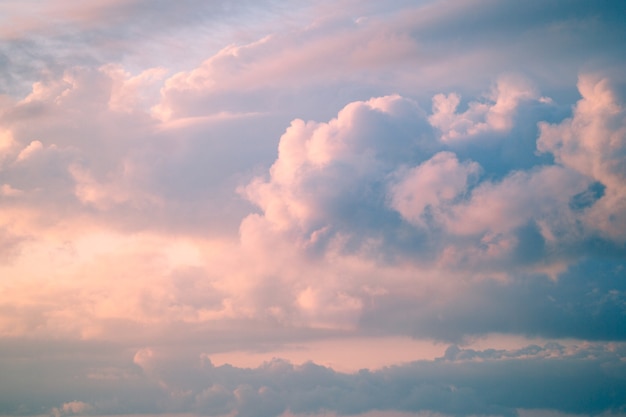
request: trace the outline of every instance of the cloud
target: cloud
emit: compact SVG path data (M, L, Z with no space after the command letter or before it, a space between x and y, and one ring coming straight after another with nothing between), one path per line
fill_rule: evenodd
M428 280L428 292L420 296L403 292L381 294L370 299L363 311L360 320L360 328L390 332L407 332L418 338L428 337L458 343L471 341L473 337L491 333L522 334L530 337L563 338L572 338L584 340L624 340L626 336L619 323L624 312L626 289L620 277L623 273L623 249L608 247L601 248L602 255L586 261L575 260L561 268L552 280L544 275L548 272L539 269L534 271L526 266L527 260L519 266L519 259L512 258L506 262L508 275L479 258L478 262L483 264L477 269L472 259L453 259L447 263L455 262L446 273L439 277L439 287ZM538 245L538 250L542 253L546 249ZM536 262L528 253L521 253ZM469 276L475 277L473 281L469 281ZM582 252L590 256L589 250ZM468 254L461 252L458 257Z
M3 130L0 134L0 154L4 159L4 157L11 149L11 148L15 146L15 142L11 131L9 130Z
M20 152L17 157L17 162L19 162L25 160L35 153L42 149L43 145L40 141L32 141L28 146L21 151Z
M311 244L316 236L327 234L327 228L353 227L352 222L359 222L362 227L379 224L385 208L385 197L384 180L397 166L412 159L423 158L419 151L424 133L421 129L421 111L412 101L396 96L387 96L366 101L351 103L341 110L336 118L327 123L306 122L296 119L281 138L278 158L271 168L269 181L258 178L241 190L243 194L263 210L263 219L277 230L298 230ZM393 129L395 136L389 137L389 129ZM256 217L250 217L247 223Z
M588 228L612 239L622 241L626 231L626 219L623 215L626 207L626 166L624 160L626 153L626 111L618 99L608 80L589 75L581 75L578 85L582 97L573 108L573 116L558 124L540 123L541 133L537 143L538 150L542 152L551 152L555 157L556 162L574 170L599 183L605 188L598 200L586 209L585 222Z
M623 358L625 346L613 344L564 345L552 343L541 346L531 345L515 350L475 350L450 346L443 357L430 361L420 361L374 370L364 369L348 375L310 362L297 365L276 358L256 368L238 368L227 365L217 366L192 356L184 360L164 354L150 354L154 373L131 376L129 380L90 380L85 378L84 368L73 369L70 376L63 377L62 382L75 389L73 401L59 401L62 405L51 408L54 415L121 413L131 407L147 413L196 413L206 415L221 415L230 413L271 417L287 413L302 414L335 413L339 415L351 415L375 411L419 413L428 412L446 415L515 415L517 409L549 409L564 413L596 413L618 411L625 391ZM31 393L37 395L54 374L44 369L40 381L33 385ZM19 400L7 398L3 393L4 412L11 412L11 407L19 407ZM43 406L58 400L58 393L41 400ZM6 369L17 370L19 366L13 365ZM91 389L100 386L95 396ZM155 377L161 382L154 386ZM132 393L143 393L139 398Z
M457 109L460 103L460 97L453 92L448 95L438 94L433 97L433 113L429 118L429 122L436 128L441 131L440 139L445 142L450 142L473 137L483 134L496 133L505 134L512 129L515 112L520 102L530 100L535 100L539 98L535 88L530 82L522 77L510 75L500 77L491 93L486 96L488 101L484 102L473 101L468 104L468 109L462 113L458 113Z
M0 116L5 130L0 162L2 168L4 189L10 194L12 207L29 206L33 211L50 218L69 215L95 217L117 228L144 228L153 216L145 215L161 213L158 223L168 227L180 226L187 221L191 230L198 230L196 222L211 219L210 210L222 211L224 215L217 224L226 229L224 218L230 216L230 232L235 232L242 213L248 206L232 196L243 167L271 152L263 148L262 140L244 152L222 146L218 138L225 134L234 136L241 144L252 127L227 118L204 120L197 126L164 126L150 115L150 108L158 96L160 69L148 69L134 76L117 66L110 65L96 68L73 67L57 78L53 77L34 84L29 94L21 100L3 102ZM172 209L198 213L194 221L189 216L164 214ZM275 122L262 121L255 126L268 126ZM203 209L189 210L190 205L201 205ZM207 141L206 128L215 136ZM207 171L207 158L214 160ZM162 204L166 198L170 204Z
M427 161L405 173L391 189L391 207L398 211L403 217L413 224L424 225L424 217L428 215L437 218L442 210L453 203L453 201L466 192L471 178L477 176L480 171L480 166L474 162L468 162L461 164L452 152L440 152Z
M515 289L528 280L568 279L568 268L579 263L578 257L600 244L618 259L624 251L609 241L600 239L580 226L588 211L601 201L603 192L591 178L568 166L548 164L511 172L500 180L494 180L475 161L462 161L452 151L439 151L435 141L423 124L411 124L388 104L404 102L399 96L349 104L330 123L294 122L281 139L278 158L270 170L269 180L255 179L242 192L263 210L245 219L240 229L242 240L250 249L267 245L291 253L292 265L302 265L301 290L294 295L299 301L297 307L306 310L317 306L316 295L322 291L336 294L326 304L346 305L336 295L355 297L358 314L368 323L372 313L381 315L373 326L380 327L395 320L399 329L415 329L415 335L449 338L463 337L462 316L475 317L469 310L442 312L441 306L465 304L455 294L461 287L469 305L492 305L502 313L510 308L487 300L504 296L513 305ZM425 304L405 321L394 316L396 309L368 311L370 303L381 307L403 298L401 288L410 282L426 285L446 302ZM405 154L390 152L395 146L394 142L374 140L370 133L380 131L374 120L383 121L386 131L391 130L390 123L412 129L404 146ZM543 334L591 334L589 328L575 330L569 326L577 320L572 315L559 312L564 328L545 329L534 319L515 330L527 333L532 328ZM336 260L349 254L363 264L361 281L340 283L337 272L347 265ZM399 260L410 273L399 280L376 286L366 276L398 273L393 266ZM325 281L311 284L309 259L315 259L316 267L324 271L331 265L334 272L324 272ZM382 289L382 295L370 295L356 289L357 282ZM412 293L396 311L413 311L411 304L422 297ZM493 325L504 332L508 325L481 318L486 327L480 333ZM257 262L270 265L263 257L278 257L262 250ZM450 319L440 332L436 323L451 314ZM492 278L503 284L478 284ZM285 276L271 267L269 276ZM293 255L295 246L308 255ZM563 283L555 291L568 291ZM351 207L347 217L341 207ZM424 120L425 116L416 111L414 115ZM369 127L364 131L359 127L366 123Z
M564 229L570 227L573 221L567 221L567 216L571 217L569 202L573 196L585 190L589 183L579 176L561 168L549 166L529 172L514 172L500 182L495 183L487 181L482 183L473 190L469 199L455 206L449 219L448 228L456 234L473 234L487 231L496 233L507 232L530 221L542 222L547 227L556 227L559 222L565 222Z
M41 202L26 215L11 214L21 220L11 235L34 235L32 226L42 218L62 218L72 209L78 220L42 229L56 248L63 248L68 238L75 247L86 247L102 238L111 245L95 255L87 251L74 258L63 255L65 277L80 277L86 270L93 279L88 288L64 280L54 287L63 300L78 291L85 300L71 309L58 305L25 311L17 326L4 328L12 334L31 331L36 327L28 317L38 315L41 332L60 331L85 337L103 337L115 327L110 320L118 320L127 336L146 323L160 336L159 323L185 323L185 334L214 320L233 319L278 323L289 327L357 331L379 303L383 307L395 297L421 300L435 292L444 303L455 299L456 287L464 287L479 300L493 289L479 286L469 291L473 283L493 279L503 282L522 282L528 274L557 279L589 245L603 245L619 257L620 249L587 233L577 225L602 199L603 192L588 175L563 163L514 171L496 180L489 170L436 140L426 115L415 101L396 94L349 103L328 123L295 119L280 138L277 157L266 176L258 176L239 189L240 194L258 207L259 213L245 215L239 227L239 241L184 238L188 248L200 248L204 261L193 258L172 259L163 250L175 250L176 244L160 246L168 239L162 220L177 228L176 213L193 212L208 200L193 195L204 183L176 185L191 190L175 192L156 180L168 174L187 178L183 166L193 162L200 145L194 136L171 137L200 127L161 128L161 122L150 117L145 105L122 111L109 107L115 93L115 77L130 77L114 68L75 69L60 80L36 86L28 98L5 110L4 115L31 114L43 122L39 127L27 124L18 117L11 119L12 163L5 166L7 200L16 210L33 200ZM415 334L455 341L468 333L450 323L448 333L429 330L440 306L424 304L428 324ZM67 136L56 118L64 118L81 108L99 115L100 120L78 121L79 131ZM144 291L145 278L125 287L109 282L106 277L149 276L161 285ZM46 240L29 243L29 253L56 265L45 253ZM412 334L418 326L401 321L391 329L397 334ZM19 262L15 268L24 276L35 277L38 269ZM373 324L384 329L397 312L389 311ZM139 234L130 239L118 234L129 228ZM98 234L99 226L113 227L118 232ZM86 142L81 135L90 129L96 133ZM45 294L32 290L33 300L41 300ZM62 325L69 316L79 318L69 326ZM137 135L155 140L129 140ZM113 313L117 302L127 306ZM89 94L95 101L82 106ZM131 123L131 117L139 117L139 125ZM14 293L27 290L20 283ZM474 329L481 335L488 327ZM94 233L79 232L86 227ZM106 123L107 131L97 131Z
M162 100L154 110L162 119L197 116L199 108L214 113L220 110L233 111L237 109L247 111L283 111L281 102L289 102L293 110L306 109L317 113L316 107L295 98L293 91L307 91L315 104L323 100L333 99L325 85L329 81L343 89L352 101L362 95L363 88L355 85L355 79L370 87L368 71L380 71L394 73L395 64L403 66L414 60L418 45L408 32L406 23L400 23L400 30L390 30L384 22L375 21L356 24L351 16L352 10L343 10L344 5L329 9L318 5L317 10L324 14L312 24L291 27L287 32L271 32L266 36L243 43L231 44L218 51L200 65L188 71L181 71L168 78L162 91ZM281 97L280 103L273 100L274 95ZM397 21L396 15L392 14L391 21ZM386 93L393 93L391 89L385 88ZM334 107L344 104L334 103Z
M158 83L165 77L167 70L163 68L154 68L148 69L134 76L126 72L119 66L109 65L102 68L102 71L108 74L111 78L113 83L109 101L109 106L112 110L130 112L138 108L145 111L149 109L152 103L156 101L157 91L153 86ZM148 95L152 92L152 96Z
M612 2L554 1L532 4L481 0L383 3L374 1L260 2L101 0L76 6L66 2L7 2L0 10L0 133L0 370L0 414L39 415L285 415L415 415L616 414L623 411L625 286L624 201L623 11ZM454 342L442 359L404 363L390 350L382 362L396 365L376 370L368 344L386 346L408 338L440 348ZM270 357L296 348L303 364L275 360L253 368L212 364L209 358ZM367 369L347 374L342 362L320 367L324 354L310 347L343 344L342 349ZM501 339L525 340L512 348L498 345Z
M52 408L51 414L55 417L67 416L76 415L84 415L89 413L93 408L92 406L84 402L80 401L72 401L63 404L59 407Z

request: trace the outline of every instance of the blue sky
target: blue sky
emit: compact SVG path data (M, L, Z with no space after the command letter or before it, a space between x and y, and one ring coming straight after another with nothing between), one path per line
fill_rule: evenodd
M626 160L626 7L619 1L553 0L527 3L501 0L421 1L226 1L96 0L89 2L4 0L0 7L0 416L97 416L124 415L280 417L313 416L518 416L522 417L623 416L626 412Z

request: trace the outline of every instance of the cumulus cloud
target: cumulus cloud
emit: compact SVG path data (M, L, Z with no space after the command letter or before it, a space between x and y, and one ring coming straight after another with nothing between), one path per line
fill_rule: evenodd
M577 85L582 96L573 109L573 116L558 124L540 123L540 135L537 145L539 151L552 153L559 164L574 170L599 183L605 188L598 200L587 209L585 220L588 228L621 242L626 232L626 219L624 215L626 207L626 163L624 157L626 153L626 111L618 99L608 80L591 75L582 75Z
M295 121L281 138L278 157L267 179L257 178L241 192L258 205L262 213L249 216L241 223L241 241L251 249L268 245L290 254L289 258L304 271L293 295L298 301L295 306L305 315L316 309L332 316L333 309L324 309L318 301L321 293L326 305L354 306L354 314L369 316L368 301L396 297L402 285L413 282L439 287L440 295L451 301L455 296L444 290L446 284L434 284L434 275L445 281L455 274L464 273L454 281L461 286L486 278L517 281L531 273L555 279L564 273L575 257L593 238L578 226L583 214L577 204L595 205L594 182L575 170L558 165L537 166L529 170L514 171L500 180L492 180L477 163L470 160L461 161L451 151L440 151L428 130L391 109L405 101L398 96L348 104L329 124ZM386 275L389 259L413 266L412 272L429 278L409 278L399 287L396 283L376 284L384 296L380 297L356 290L358 284L372 285L373 281L364 277L370 274ZM349 254L375 260L360 271L353 282L342 280L335 274L341 270L338 254ZM381 131L377 122L389 131L394 124L407 133L404 154L395 151L395 143L377 139L374 133ZM311 263L302 253L315 254L316 267L327 278L314 284L310 277ZM267 270L270 276L285 276L285 269L274 266ZM268 266L269 251L261 250L257 262ZM436 306L429 306L426 321L436 322ZM413 110L412 117L424 120L424 114ZM282 283L289 288L297 281L288 279ZM407 241L419 242L414 249L407 246ZM461 330L448 323L452 333ZM367 122L358 118L360 114L367 115ZM428 336L438 333L423 329ZM393 257L380 256L393 251ZM327 272L331 264L335 272Z
M359 251L354 241L361 241L361 249L369 247L385 251L407 243L398 239L402 234L416 240L425 239L422 229L429 230L428 240L422 240L421 251L434 249L433 255L448 263L456 255L462 258L473 257L478 269L510 258L518 250L523 251L538 243L523 242L528 230L535 230L542 247L584 240L587 236L576 225L581 215L572 202L593 197L594 182L569 167L547 165L511 172L500 180L493 180L478 163L469 159L461 161L455 153L441 149L424 123L425 115L412 103L396 95L348 105L329 123L295 121L281 138L278 157L270 170L269 179L257 178L240 192L262 209L262 216L250 215L241 225L242 238L270 233L296 242L304 248L319 248L334 242L344 248ZM388 131L397 132L393 141L387 140ZM410 223L414 228L404 226L400 220Z
M363 102L354 102L342 109L336 118L327 123L306 122L296 119L281 138L278 158L271 168L269 181L257 178L242 190L243 194L263 210L263 219L278 230L296 230L310 242L329 233L328 228L335 228L334 233L353 222L360 222L355 226L367 227L382 221L378 217L384 209L386 176L395 170L398 164L424 158L419 152L423 133L420 128L421 112L414 102L397 96L387 96ZM393 137L388 129L393 129Z
M114 64L95 68L71 67L58 77L50 77L33 85L30 94L20 100L3 102L0 117L5 130L0 153L0 164L3 174L3 194L10 195L13 208L38 201L31 211L50 218L70 215L91 217L95 214L105 221L123 228L142 228L152 219L166 227L174 227L166 218L180 225L194 222L189 216L164 214L172 210L189 210L188 204L202 204L203 210L190 210L198 215L191 229L198 230L196 221L207 221L213 217L205 212L207 205L212 205L214 210L230 214L230 228L235 232L239 218L232 209L242 211L244 205L232 196L239 168L269 151L259 152L261 144L251 147L246 158L241 158L242 152L222 147L216 138L209 139L199 131L209 129L218 138L239 122L226 119L207 120L196 126L165 126L149 114L158 96L160 69L148 69L134 76ZM239 141L245 142L244 132L249 126L234 128ZM215 161L207 173L206 157ZM162 213L159 220L147 214ZM226 198L231 200L225 204L217 202ZM170 204L162 204L166 197Z
M35 153L43 148L42 142L38 141L32 141L30 144L21 151L20 152L17 157L17 161L19 162L24 160L28 158Z
M509 75L500 77L490 93L486 95L484 102L473 101L468 104L468 109L461 113L457 112L461 99L459 95L455 93L435 95L432 100L433 104L432 108L433 113L428 119L431 124L441 132L440 139L444 142L453 142L457 140L469 138L484 134L496 133L505 134L512 128L514 115L520 102L538 99L538 94L535 87L526 79L522 77Z
M624 124L621 8L609 2L557 1L539 3L471 1L394 2L229 2L104 0L78 6L65 2L8 2L0 10L0 155L0 370L0 414L38 415L185 414L260 416L331 415L511 415L536 412L600 414L623 411L626 285L624 281ZM358 345L377 338L389 343L411 336L423 343L455 343L442 358L348 374L334 367L274 360L254 369L210 363L211 355L265 355L296 348L305 356L314 343L350 341L351 354L365 364L370 353ZM488 349L471 344L488 334L485 345L500 337L545 338L531 346ZM600 67L606 77L584 75Z
M476 177L480 171L480 166L474 162L460 163L454 154L450 152L440 152L427 161L405 173L400 174L399 182L391 188L391 207L398 211L402 216L410 222L419 225L424 225L424 218L427 214L435 218L440 217L440 212L446 210L446 206L452 205L457 198L468 191L468 182L472 181L472 177Z
M109 241L120 247L102 251L99 259L67 259L66 274L75 277L99 264L92 289L81 292L86 301L73 313L64 308L53 308L41 329L59 329L65 316L83 317L64 329L70 334L103 335L111 329L106 320L119 319L130 329L142 323L181 322L194 326L217 319L275 320L286 325L341 330L358 329L361 318L370 313L370 306L405 293L413 285L412 296L421 299L429 288L446 300L454 299L450 276L466 271L453 281L463 286L487 278L515 281L518 273L539 273L554 278L563 273L590 237L576 225L600 200L593 178L565 164L514 172L496 181L478 163L454 153L434 137L426 116L414 100L394 95L349 103L329 122L294 120L279 140L278 155L267 176L258 176L238 191L261 210L242 219L238 243L220 241L203 252L206 261L171 260L159 246L165 237L149 232L134 240L116 236ZM55 167L58 173L56 185L65 213L69 206L87 220L96 213L98 219L116 225L121 212L140 229L159 219L152 215L155 209L164 214L196 206L195 200L167 200L162 189L151 187L150 179L168 165L150 167L150 156L168 157L154 143L124 141L125 136L111 139L113 145L107 155L86 147L76 136L46 135L44 129L37 130L15 120L12 135L22 146L13 150L14 163L6 166L6 196L12 204L24 203L25 194L34 193L45 205L54 200L49 192L50 178L32 175L36 167ZM69 114L82 104L82 95L96 88L100 102L89 104L109 121L129 122L121 111L109 107L115 84L109 69L100 68L96 71L77 69L60 82L38 87L18 108L31 111L35 104L61 116ZM120 277L149 275L164 288L142 292L143 279L126 288L104 282L109 274ZM146 109L135 108L144 126L133 132L144 135L157 134L160 121L151 119ZM123 300L126 307L113 315L113 301L95 301L99 291L106 291L113 300ZM26 322L8 332L19 332L34 328ZM20 264L25 276L35 276L36 270ZM412 332L412 326L401 325L395 330L403 334ZM90 244L74 235L74 243L81 247ZM141 249L123 253L127 245L141 245ZM129 267L105 266L109 259ZM83 315L91 301L98 307ZM205 298L201 300L191 294L194 288ZM36 133L43 140L24 140ZM29 229L22 218L21 235ZM67 289L63 283L55 288L62 293ZM146 265L138 265L140 259L151 259ZM34 242L35 253L44 247ZM31 176L17 175L28 169ZM459 337L464 333L451 326Z
M113 80L105 70L76 67L66 71L61 77L35 83L30 94L20 101L6 104L2 109L0 118L10 134L11 144L5 151L2 168L5 191L20 190L11 194L11 207L30 207L29 211L50 218L59 218L71 213L78 214L87 206L103 208L110 208L122 202L136 200L135 192L142 201L150 200L149 191L139 191L136 186L142 176L136 160L139 149L145 146L127 139L141 132L146 132L151 119L145 113L135 112L131 115L121 115L110 109L107 101L114 95ZM134 127L136 123L143 126Z
M101 69L110 76L112 80L112 85L109 102L109 106L112 110L130 112L134 110L148 110L155 101L158 96L158 89L160 81L163 80L167 72L165 68L152 68L145 70L139 74L134 76L125 71L122 67L113 65L107 65Z
M499 233L509 231L530 221L539 222L549 228L558 226L559 222L563 224L562 228L566 229L574 223L569 203L573 196L584 191L589 183L583 178L559 167L545 167L529 172L514 172L500 182L483 182L473 190L469 199L455 206L447 224L449 230L457 234L471 234L485 232ZM548 228L546 237L555 235Z

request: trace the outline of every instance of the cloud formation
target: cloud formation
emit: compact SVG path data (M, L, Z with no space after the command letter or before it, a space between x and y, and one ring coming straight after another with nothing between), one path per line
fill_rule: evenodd
M441 131L441 140L447 142L489 133L499 133L506 134L512 127L514 113L521 101L525 100L538 99L535 89L528 81L520 77L508 76L499 78L491 93L487 95L487 102L469 102L467 110L458 114L457 109L460 103L460 97L453 92L448 95L438 94L433 97L433 113L429 118L430 123ZM542 97L542 101L547 101L548 99Z
M8 2L0 6L0 364L0 414L65 416L137 414L241 416L360 415L364 416L577 415L623 415L626 302L626 131L623 8L611 1L555 0L534 4L505 1L353 2L230 2L101 0L79 5L64 1ZM343 361L327 352L340 346L355 359ZM291 362L277 357L284 353L303 359Z
M389 412L393 410L414 413L430 412L451 415L515 415L521 409L550 409L563 413L598 413L606 410L619 414L622 399L626 389L624 380L623 347L611 348L597 344L583 346L552 344L530 345L514 350L493 349L481 350L465 349L450 345L443 356L432 361L419 361L372 371L364 369L352 374L341 373L310 362L298 366L277 358L252 369L243 369L227 365L215 366L208 359L200 357L188 362L176 360L167 354L144 349L135 353L134 364L124 361L117 363L119 368L91 369L84 375L86 363L62 379L77 394L86 393L98 386L101 398L96 401L63 401L61 391L40 400L42 408L59 400L59 405L50 409L52 415L114 414L137 408L143 413L192 413L202 415L223 415L228 414L260 416L297 415L321 415L331 410L339 415L351 415L376 411ZM31 392L36 395L47 391L53 373L46 370ZM3 401L10 407L17 402L4 394ZM131 387L142 395L139 399L127 389ZM14 364L6 369L17 370Z
M623 215L626 203L626 192L625 188L626 170L624 156L626 149L626 111L617 98L616 92L610 87L609 80L595 77L591 75L582 75L577 85L582 97L573 109L573 116L556 125L544 123L540 125L540 136L538 140L538 150L544 152L552 152L557 163L576 171L595 181L601 185L602 193L586 214L585 222L591 230L623 243L626 224Z

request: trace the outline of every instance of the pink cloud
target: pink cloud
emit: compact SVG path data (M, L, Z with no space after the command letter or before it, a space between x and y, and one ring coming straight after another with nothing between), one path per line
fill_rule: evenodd
M20 162L25 160L43 149L43 145L40 141L36 140L37 141L33 141L21 151L20 152L17 157L17 162Z
M431 125L441 131L441 141L448 142L468 138L487 133L505 133L513 127L513 118L518 106L522 101L535 100L539 98L535 88L528 80L519 76L509 75L500 77L490 93L486 95L486 101L473 101L468 104L468 109L462 113L456 112L460 102L460 96L455 93L435 95L432 100L433 104L433 113L429 118Z
M323 226L332 220L329 210L334 201L339 200L352 188L362 182L375 179L390 167L385 165L394 162L381 159L377 152L384 151L386 138L377 135L385 120L401 121L421 113L415 104L398 96L388 96L350 104L340 111L336 118L327 123L304 122L296 119L281 138L278 158L271 167L269 181L258 178L240 191L264 211L263 218L279 230L298 229L313 238L312 232L322 231ZM404 142L414 140L410 137L392 139ZM402 147L400 143L388 145L391 150Z
M151 68L143 71L137 75L133 75L125 71L121 66L109 64L99 70L110 76L112 83L109 104L110 109L116 111L130 112L146 111L156 103L158 99L159 88L168 71L164 68Z
M560 167L549 166L532 172L516 171L499 182L484 182L474 188L469 199L454 206L446 222L450 232L461 234L474 234L488 231L497 233L508 232L530 221L540 221L556 227L560 222L566 229L573 221L573 214L570 213L569 202L572 196L585 190L588 183L584 178Z
M626 163L624 157L626 153L626 110L612 89L609 81L592 75L581 75L577 86L582 96L573 109L573 116L558 124L550 124L543 122L539 124L540 134L537 144L538 151L552 153L558 163L603 184L606 188L603 196L586 212L585 219L588 228L592 231L596 230L603 234L619 241L623 241L626 231Z
M275 102L266 100L278 91L290 97L289 91L298 91L312 88L316 89L330 80L338 85L345 80L362 79L368 84L369 73L373 71L396 73L398 68L417 63L427 65L428 61L415 53L419 51L419 42L409 33L412 25L401 16L393 14L384 19L362 19L357 23L343 15L339 5L332 13L332 18L328 16L304 27L293 27L287 32L273 33L242 44L232 44L223 48L192 70L178 72L166 80L162 93L162 101L155 108L155 113L165 120L198 115L198 107L209 108L211 112L217 112L217 103L224 109L232 110L234 106L245 107L249 111L269 110L277 107ZM388 20L396 24L390 26Z
M455 199L467 192L468 183L479 174L481 168L477 163L473 162L460 163L454 154L450 152L440 152L427 161L418 166L396 174L398 181L391 189L391 206L410 222L417 225L425 225L424 220L425 210L429 209L434 218L439 218L442 211L445 211L447 206L452 205Z

